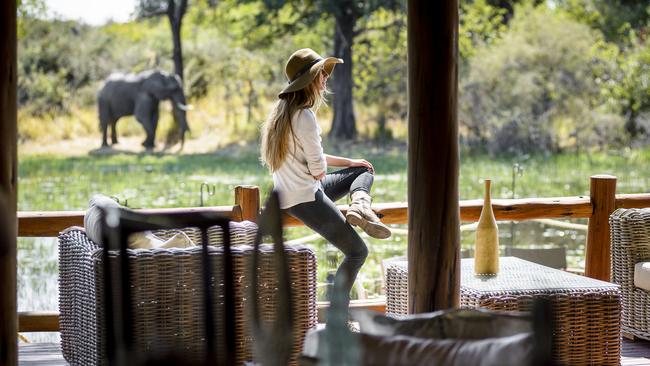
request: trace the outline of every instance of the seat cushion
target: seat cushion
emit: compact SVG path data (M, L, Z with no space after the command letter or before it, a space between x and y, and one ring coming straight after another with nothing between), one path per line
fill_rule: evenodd
M486 366L528 365L532 363L534 350L534 336L530 333L523 333L505 337L478 339L431 339L400 335L373 335L361 333L352 333L349 342L350 346L346 351L351 359L359 359L361 365L386 366L444 365L449 366L481 365ZM327 329L308 332L305 342L305 347L302 354L305 360L310 360L314 364L329 357L325 343Z
M525 315L510 313L496 313L491 311L478 309L465 309L449 310L396 317L388 316L374 311L355 309L350 311L353 318L359 322L361 332L368 334L384 336L401 335L430 339L435 338L481 339L488 338L505 337L523 333L533 332L531 319Z
M634 286L638 287L647 291L650 291L650 262L639 262L635 264L634 275Z

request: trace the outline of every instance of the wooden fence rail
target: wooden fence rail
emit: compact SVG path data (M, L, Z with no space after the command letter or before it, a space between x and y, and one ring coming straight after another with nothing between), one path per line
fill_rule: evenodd
M508 220L519 221L535 219L589 218L588 238L586 245L586 274L592 277L608 281L610 260L609 247L609 227L607 219L615 208L635 208L650 207L650 193L636 194L615 194L616 177L597 175L591 177L591 196L548 198L496 199L492 201L497 220ZM83 211L67 211L65 212L18 212L18 236L27 237L56 237L59 232L70 226L83 226ZM252 186L240 186L235 189L235 205L196 208L150 209L141 212L197 212L204 211L221 213L234 220L255 220L260 209L260 197L259 188ZM19 313L19 331L58 331L58 313L54 312L41 313L35 312ZM389 224L406 224L408 220L408 208L406 203L379 203L372 206L382 217L382 221ZM482 205L482 200L465 200L459 202L461 222L478 222ZM284 226L300 226L301 222L289 216L284 216ZM375 303L365 305L361 302L354 306L378 309L382 307ZM342 205L338 208L345 214L347 206ZM319 308L324 308L328 304L320 304Z

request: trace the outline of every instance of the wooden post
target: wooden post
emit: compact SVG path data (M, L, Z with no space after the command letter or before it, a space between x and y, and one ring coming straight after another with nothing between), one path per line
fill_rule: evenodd
M408 0L408 90L409 94L408 197L408 218L409 224L408 247L409 313L418 313L450 308L459 306L460 259L459 202L458 184L459 168L458 135L457 114L458 0L437 1L421 0Z
M17 364L17 326L16 301L16 234L17 230L16 211L17 165L16 145L17 137L17 121L16 98L17 76L16 1L1 1L0 6L0 365L8 365L12 366Z
M588 228L586 248L586 255L585 274L589 277L606 281L610 281L611 273L611 260L610 237L609 217L616 208L616 177L609 175L593 175L590 180L590 195L593 212L588 224Z
M260 195L258 187L250 185L242 185L235 188L235 205L239 205L241 209L241 220L256 221L258 215L260 211Z

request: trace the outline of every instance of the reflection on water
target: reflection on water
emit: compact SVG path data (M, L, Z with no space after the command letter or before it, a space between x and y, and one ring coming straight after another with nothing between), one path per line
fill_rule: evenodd
M58 311L58 251L56 238L18 238L18 311ZM511 223L499 223L501 249L503 254L507 247L526 248L544 248L565 246L567 253L568 268L584 268L584 249L586 238L586 231L560 228L533 221L514 224L511 228ZM358 285L353 290L352 298L363 297L371 298L381 296L383 291L382 260L393 257L406 255L406 235L396 234L389 240L380 240L364 237L370 250L370 254L358 278ZM319 299L324 299L327 288L328 276L332 274L342 259L341 253L332 246L319 239L313 242L312 247L317 252L318 264ZM29 340L37 342L59 342L58 333L26 333ZM471 250L474 244L474 231L462 231L461 236L461 248ZM288 240L313 233L309 229L303 228L292 228L286 231ZM586 220L570 220L574 223L586 224Z

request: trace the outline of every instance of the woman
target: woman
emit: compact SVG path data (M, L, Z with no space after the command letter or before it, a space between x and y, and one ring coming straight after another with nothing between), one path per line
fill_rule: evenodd
M388 238L391 234L390 228L381 223L371 208L370 189L372 185L374 169L371 163L363 159L352 159L324 154L321 144L321 131L314 113L324 100L326 81L336 64L344 61L333 57L323 58L311 49L301 49L292 54L284 68L289 84L279 93L279 100L262 129L261 158L273 174L274 188L279 194L281 208L321 235L344 253L345 257L337 271L336 283L341 284L347 301L355 279L368 254L366 245L350 224L361 227L368 235L377 238ZM345 218L333 202L349 194L352 200ZM347 168L327 174L327 166Z

